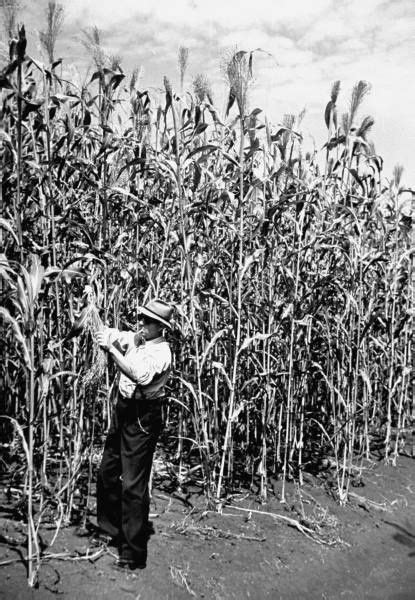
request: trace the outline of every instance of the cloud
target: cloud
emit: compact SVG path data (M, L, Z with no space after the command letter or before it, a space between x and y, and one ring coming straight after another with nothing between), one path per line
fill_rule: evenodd
M255 84L251 94L251 102L267 111L274 122L279 122L285 112L297 113L306 105L308 110L304 123L317 138L324 140L326 133L322 114L329 97L332 82L337 79L343 81L338 110L347 110L352 85L361 78L372 83L372 91L364 103L361 114L372 114L375 118L374 136L384 150L386 162L399 162L399 142L403 161L415 174L415 160L412 152L415 124L409 99L414 96L413 58L415 51L415 3L411 0L263 0L254 2L246 0L139 0L120 0L116 3L106 0L60 0L66 11L64 30L57 44L58 54L85 70L90 58L78 40L83 28L96 24L101 29L103 43L110 53L120 55L126 72L142 64L145 70L143 84L147 87L161 87L163 74L167 74L175 86L178 81L177 52L180 45L189 46L190 52L186 83L190 88L193 76L200 72L208 76L214 86L218 102L225 102L227 91L220 63L226 50L236 47L247 50L261 48L273 56L258 53L254 58ZM48 0L38 0L26 7L29 29L41 29ZM32 34L30 45L36 49L36 36Z
M140 2L140 10L146 12L150 11L157 20L174 24L181 23L187 26L199 27L212 23L222 26L227 25L235 29L243 28L249 26L255 27L259 24L268 22L289 23L295 23L299 24L307 22L314 16L319 14L330 6L331 0L315 0L311 2L307 0L278 0L261 0L259 4L246 0L209 0L177 0L173 3L169 0L157 0L157 2L146 1Z

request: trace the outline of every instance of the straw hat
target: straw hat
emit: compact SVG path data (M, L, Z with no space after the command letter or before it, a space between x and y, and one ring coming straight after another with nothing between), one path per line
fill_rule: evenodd
M171 328L170 320L172 316L173 312L173 307L167 303L163 301L158 299L154 299L145 305L138 308L138 315L144 315L163 324L165 327Z

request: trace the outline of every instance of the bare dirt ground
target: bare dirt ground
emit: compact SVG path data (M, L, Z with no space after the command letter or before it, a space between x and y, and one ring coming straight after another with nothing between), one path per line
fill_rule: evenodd
M49 552L60 555L43 563L39 571L39 589L28 589L26 582L26 569L22 559L25 524L10 520L3 512L1 517L0 570L0 599L39 600L61 597L66 599L175 600L198 598L214 599L331 600L415 600L415 459L401 455L396 469L377 462L366 466L352 488L351 502L345 507L339 506L326 490L330 477L306 476L306 482L300 493L297 487L289 485L286 505L280 502L281 482L274 482L268 503L260 504L253 493L242 492L234 495L230 504L223 506L222 514L206 511L202 497L194 494L167 493L162 487L154 489L151 509L156 533L150 540L147 569L126 574L113 569L115 554L113 548L89 548L89 537L78 537L74 527L63 527ZM49 542L54 530L42 530L42 537Z

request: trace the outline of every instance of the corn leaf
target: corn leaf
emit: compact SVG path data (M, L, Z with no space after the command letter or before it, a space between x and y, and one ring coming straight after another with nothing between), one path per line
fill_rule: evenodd
M29 370L33 370L33 366L28 347L25 339L21 331L19 323L17 321L10 313L6 308L0 306L0 315L12 328L15 337L19 347L20 347L23 359L26 366Z

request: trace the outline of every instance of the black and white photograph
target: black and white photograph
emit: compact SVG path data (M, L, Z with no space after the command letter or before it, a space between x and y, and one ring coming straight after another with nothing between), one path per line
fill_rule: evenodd
M415 111L415 4L413 0L35 0L0 0L0 600L406 600L415 600Z

